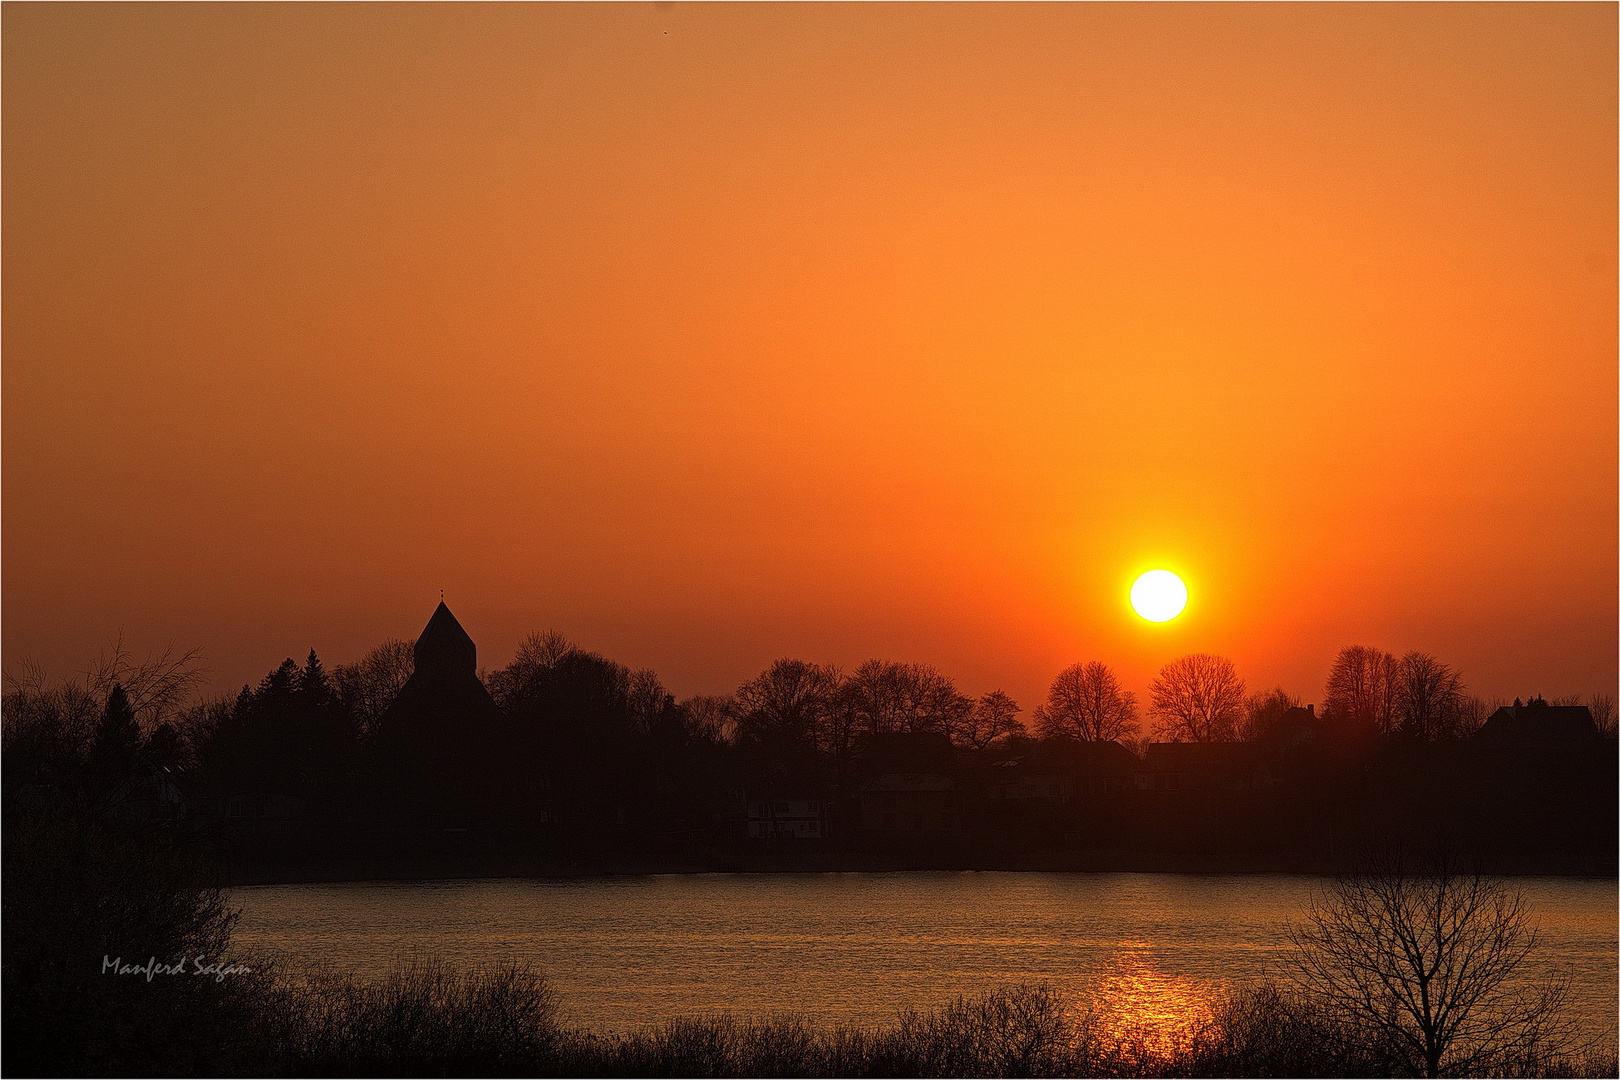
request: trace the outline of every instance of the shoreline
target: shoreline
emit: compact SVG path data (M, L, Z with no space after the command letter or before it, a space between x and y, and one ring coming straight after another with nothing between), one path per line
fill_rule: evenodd
M646 859L599 860L586 864L534 858L516 859L403 858L376 860L326 860L302 864L246 863L226 868L215 884L226 889L280 885L489 880L582 881L607 878L656 876L935 873L1137 874L1200 876L1246 876L1279 875L1332 877L1338 870L1329 860L1195 860L1121 855L1117 857L1006 863L991 863L975 860L922 860L903 863L879 859L844 858L776 860L731 860L704 863ZM1561 878L1577 880L1616 880L1613 867L1526 866L1520 865L1488 869L1491 876L1506 878Z

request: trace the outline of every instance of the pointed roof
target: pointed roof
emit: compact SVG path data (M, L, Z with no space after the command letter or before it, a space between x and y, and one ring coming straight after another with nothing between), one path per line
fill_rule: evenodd
M457 669L476 673L476 645L442 600L414 645L414 657L417 670L433 667Z

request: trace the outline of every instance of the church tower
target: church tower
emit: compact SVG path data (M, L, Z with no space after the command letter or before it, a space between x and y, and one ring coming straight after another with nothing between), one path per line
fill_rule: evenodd
M476 676L476 645L442 600L414 645L415 670L419 671L430 670L452 677Z
M476 644L442 600L414 645L414 671L378 724L379 751L387 766L387 783L394 803L437 819L462 820L474 818L488 786L484 779L504 761L500 747L501 713L477 674Z

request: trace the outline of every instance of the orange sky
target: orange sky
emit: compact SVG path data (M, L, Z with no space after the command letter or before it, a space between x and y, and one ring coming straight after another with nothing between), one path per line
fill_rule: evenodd
M330 665L425 624L441 588L493 667L528 630L551 628L629 665L654 667L677 694L727 691L781 655L851 665L869 657L933 662L975 695L1000 685L1032 709L1054 672L1079 659L1109 661L1139 693L1161 663L1188 650L1229 654L1253 688L1280 683L1314 702L1336 649L1352 642L1438 653L1483 695L1613 691L1617 680L1617 8L1613 5L4 6L3 652L72 671L121 629L135 647L203 645L213 684L226 690L316 646ZM1182 571L1193 593L1182 619L1153 628L1127 612L1130 578L1154 564Z

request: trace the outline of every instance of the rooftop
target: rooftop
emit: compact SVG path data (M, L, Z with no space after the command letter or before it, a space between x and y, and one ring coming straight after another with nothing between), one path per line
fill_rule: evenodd
M453 667L476 673L476 645L442 600L414 645L414 657L418 670L428 667Z

